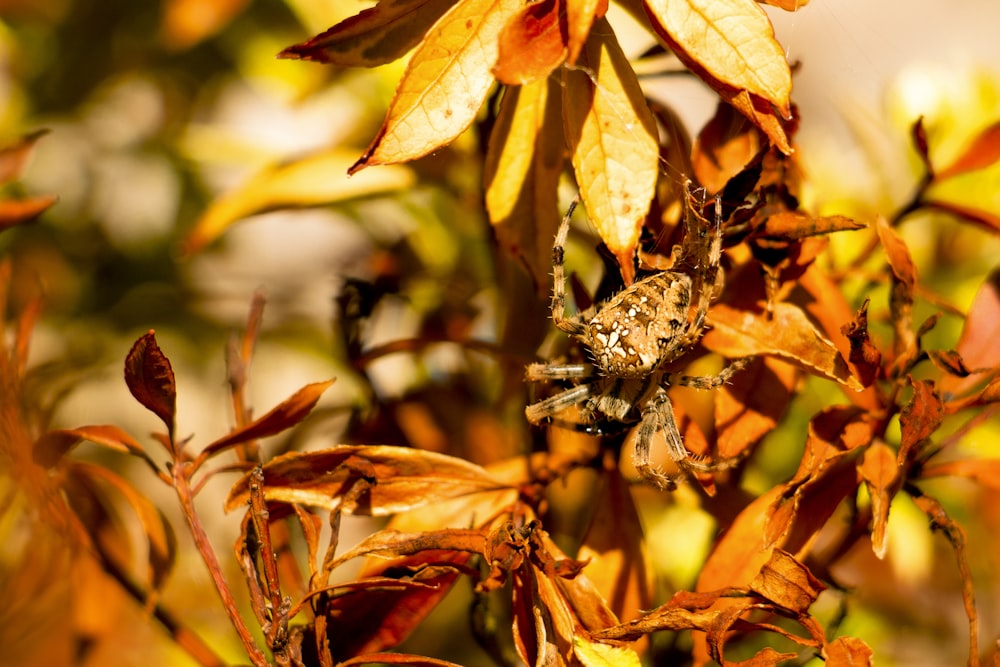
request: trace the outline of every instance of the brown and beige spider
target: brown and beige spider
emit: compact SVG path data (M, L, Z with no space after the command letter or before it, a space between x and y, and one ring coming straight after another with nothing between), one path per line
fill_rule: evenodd
M670 456L683 471L716 471L721 465L690 452L683 443L666 387L680 385L712 390L725 383L749 361L739 358L714 377L673 375L665 368L695 346L704 331L707 312L715 291L722 251L721 199L716 198L714 219L711 223L696 209L695 189L688 180L686 184L686 232L682 248L675 250L675 269L684 261L692 271L664 270L641 279L603 303L599 303L569 318L565 312L565 274L563 259L572 208L563 219L554 242L552 257L554 282L551 305L552 317L556 327L582 342L590 350L591 364L535 363L526 368L526 380L533 382L567 380L581 383L526 407L526 418L535 425L549 420L571 406L582 404L583 419L591 422L601 415L615 422L639 422L632 461L640 475L662 489L675 488L675 479L651 464L650 449L654 435L663 431Z

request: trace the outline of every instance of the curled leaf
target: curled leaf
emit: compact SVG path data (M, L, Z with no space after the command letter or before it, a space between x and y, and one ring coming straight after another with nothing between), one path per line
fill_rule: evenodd
M130 454L146 460L151 466L155 467L139 442L121 428L113 425L95 425L49 431L41 436L34 446L33 457L36 462L44 467L53 467L71 449L82 441L86 440L119 452Z
M770 558L750 584L750 589L765 598L774 602L783 608L799 613L804 613L826 587L801 563L790 554L780 549L774 549Z
M887 524L891 502L902 481L902 475L895 455L889 447L881 442L876 442L866 449L859 468L863 480L868 490L872 505L872 523L871 540L874 553L880 559L884 557L887 549Z
M565 0L542 0L527 4L511 18L500 34L498 60L493 72L500 83L520 85L546 77L565 60L567 52L566 36L562 24L565 20Z
M175 427L176 393L175 380L170 363L157 344L154 331L151 330L138 339L127 355L124 370L125 381L131 394L139 403L159 417L167 427L171 441Z

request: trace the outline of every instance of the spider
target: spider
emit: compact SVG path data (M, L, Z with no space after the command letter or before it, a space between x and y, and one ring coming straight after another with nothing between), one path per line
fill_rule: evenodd
M721 198L716 197L714 225L695 210L695 190L690 181L686 181L686 234L681 249L674 248L674 259L694 262L691 274L675 270L660 271L639 280L607 300L569 318L565 312L565 274L563 258L574 203L560 225L553 247L552 258L554 282L550 310L555 326L586 345L592 361L588 364L534 363L526 368L527 381L580 380L579 384L526 407L526 418L534 425L551 419L564 410L580 403L586 420L602 415L615 422L639 422L632 462L641 476L663 490L675 488L675 479L663 473L650 462L650 448L654 434L663 430L670 456L682 470L702 472L718 470L722 465L692 453L684 446L666 387L674 384L709 390L723 385L750 360L737 359L716 376L678 376L675 381L664 368L690 350L703 334L708 307L714 295L722 248Z

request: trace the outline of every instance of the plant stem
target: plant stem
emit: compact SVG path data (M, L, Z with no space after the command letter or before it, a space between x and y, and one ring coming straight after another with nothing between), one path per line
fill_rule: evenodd
M219 562L206 533L195 510L193 496L187 474L189 463L177 461L172 468L174 486L184 514L187 520L195 545L207 567L227 613L244 646L251 661L257 667L269 667L269 662L258 646L238 611L236 602L221 569Z

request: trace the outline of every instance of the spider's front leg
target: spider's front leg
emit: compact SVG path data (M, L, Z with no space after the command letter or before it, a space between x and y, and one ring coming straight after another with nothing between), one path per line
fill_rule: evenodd
M671 402L665 389L660 387L654 396L648 400L642 412L642 418L637 432L633 455L633 465L642 477L662 490L672 490L676 488L676 478L667 475L652 464L650 453L653 438L658 431L663 430L672 460L678 461L688 454L677 427Z

